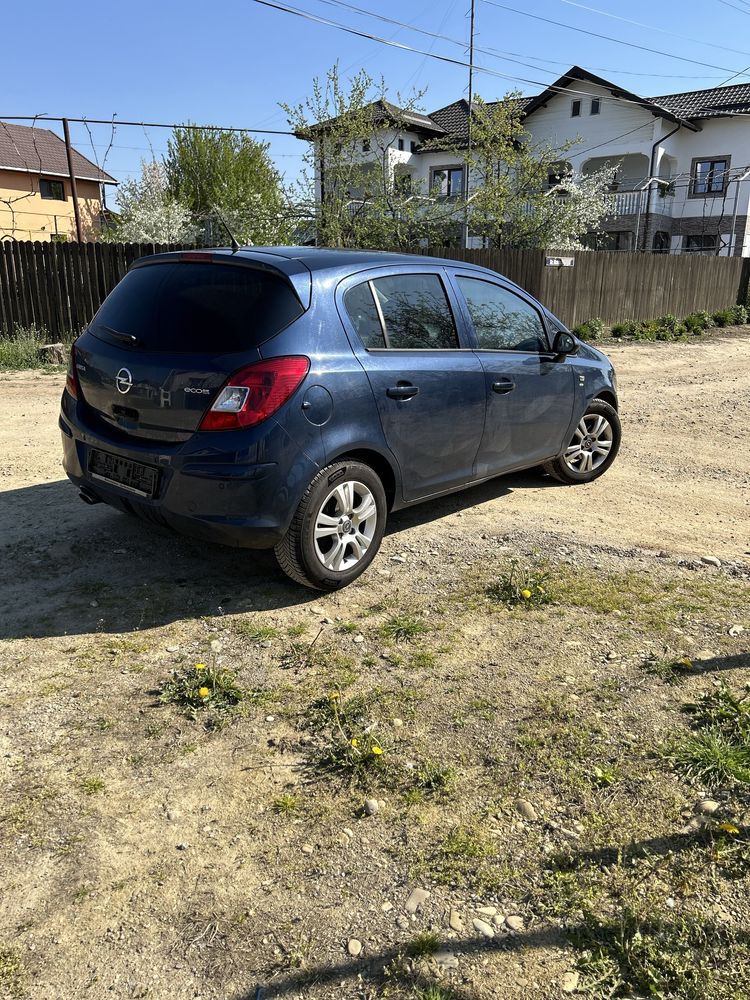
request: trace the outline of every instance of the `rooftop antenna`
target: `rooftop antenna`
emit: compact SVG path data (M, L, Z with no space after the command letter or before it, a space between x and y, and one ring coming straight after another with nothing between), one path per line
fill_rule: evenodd
M229 236L233 253L241 249L240 245L230 228L222 214L216 206L214 206L213 210L216 215ZM254 245L249 240L247 245Z

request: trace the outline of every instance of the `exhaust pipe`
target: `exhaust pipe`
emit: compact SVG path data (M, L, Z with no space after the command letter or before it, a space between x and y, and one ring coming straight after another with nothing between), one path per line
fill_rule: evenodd
M88 505L95 505L103 501L95 494L83 486L79 491L79 498Z

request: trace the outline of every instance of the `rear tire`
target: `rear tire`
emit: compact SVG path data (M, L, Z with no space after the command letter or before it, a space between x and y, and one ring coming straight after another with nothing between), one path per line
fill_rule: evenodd
M314 589L331 591L343 588L360 576L372 562L381 544L387 516L386 496L381 480L370 467L358 461L343 459L326 467L316 475L301 500L287 533L274 549L280 568L295 582Z
M603 475L612 464L619 450L621 439L621 425L617 411L608 403L600 399L594 399L582 417L571 440L561 455L544 465L544 471L560 482L568 484L588 483Z

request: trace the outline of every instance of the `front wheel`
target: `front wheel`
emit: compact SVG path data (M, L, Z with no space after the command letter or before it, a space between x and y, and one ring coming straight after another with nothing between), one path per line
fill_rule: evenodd
M558 481L569 484L588 483L602 475L612 464L618 452L621 440L621 426L617 411L608 403L600 399L594 399L579 422L572 439L562 454L544 465L545 471Z
M385 493L381 480L369 466L357 461L344 459L330 465L317 474L303 496L287 533L274 550L281 569L296 582L315 589L336 590L347 585L360 576L373 560L380 546L385 527L387 507Z

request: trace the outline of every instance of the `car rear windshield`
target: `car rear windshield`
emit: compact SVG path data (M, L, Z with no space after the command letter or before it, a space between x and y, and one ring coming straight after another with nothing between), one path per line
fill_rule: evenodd
M259 346L300 316L304 310L288 282L281 276L248 266L190 262L148 264L131 270L106 299L91 324L91 332L102 339L141 350L180 353L229 353Z

